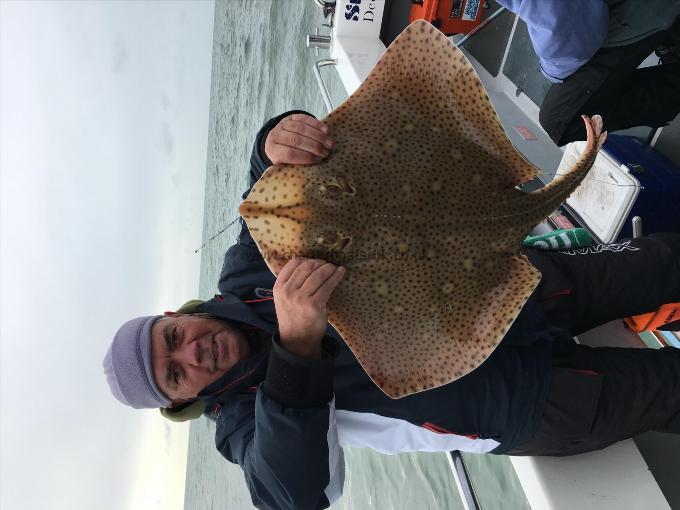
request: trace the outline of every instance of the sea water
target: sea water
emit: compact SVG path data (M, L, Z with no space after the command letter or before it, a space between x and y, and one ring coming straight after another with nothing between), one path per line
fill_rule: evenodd
M326 112L311 69L316 57L305 46L305 37L322 24L321 9L311 0L228 0L216 3L212 63L212 76L203 240L207 240L237 217L237 208L247 184L250 154L256 133L267 119L291 109L305 110L321 118ZM345 450L346 474L343 498L332 507L339 509L463 509L446 453L418 453L385 456L366 449L349 449ZM185 500L185 510L236 510L252 508L241 469L222 458L214 445L215 426L204 417L191 423L187 470ZM508 458L489 455L466 455L465 459L483 508L509 510L530 508ZM207 299L217 293L217 282L225 251L235 241L239 227L237 222L202 248L200 298ZM322 71L327 78L336 105L346 97L334 70L326 68Z

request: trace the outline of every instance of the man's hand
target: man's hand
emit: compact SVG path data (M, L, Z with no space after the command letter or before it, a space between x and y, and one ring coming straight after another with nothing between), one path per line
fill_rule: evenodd
M284 118L268 133L265 143L265 154L275 164L312 164L320 162L328 156L335 142L328 135L329 128L322 122L308 115L302 114L293 114Z
M321 358L321 344L327 324L327 314L326 305L331 294L344 275L344 268L335 266L322 260L297 258L289 261L280 272L273 289L274 299L279 328L281 345L287 350L299 356L317 359Z

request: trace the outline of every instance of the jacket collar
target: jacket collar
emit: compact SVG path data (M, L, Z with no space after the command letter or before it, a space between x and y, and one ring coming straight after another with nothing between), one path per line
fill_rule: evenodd
M205 404L205 412L212 414L219 411L219 407L231 395L244 392L262 382L265 376L268 358L268 351L261 351L238 363L216 381L202 390L198 396ZM275 313L272 301L264 302L259 302L255 305L249 305L233 294L225 293L198 305L195 310L198 313L206 313L213 317L234 322L244 326L249 326L273 334L276 327ZM256 305L258 309L258 314L253 309Z

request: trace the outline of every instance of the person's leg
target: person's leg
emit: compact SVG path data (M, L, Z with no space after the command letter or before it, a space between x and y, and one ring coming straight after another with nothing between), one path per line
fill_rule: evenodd
M554 141L560 146L572 141L585 139L580 114L592 115L599 114L604 120L604 131L614 131L637 126L662 127L672 121L680 111L680 63L638 69L632 73L622 82L610 84L619 86L605 86L594 93L591 97L566 126L560 138Z
M629 75L627 83L619 87L613 87L609 91L607 86L593 95L591 100L584 106L584 110L591 112L591 116L598 113L597 109L603 108L601 115L609 117L602 129L613 131L636 126L662 127L673 120L680 110L680 63L660 65L638 69Z
M553 357L553 376L550 392L540 423L534 436L507 454L512 455L540 455L561 456L578 454L601 449L614 443L648 431L680 433L680 349L668 347L658 350L608 347L594 348L569 342L556 342Z
M663 304L680 301L680 234L670 233L652 235L608 245L597 245L583 248L551 252L532 250L524 250L530 261L543 273L543 279L537 297L549 321L575 335L610 321L655 310Z
M599 115L603 116L604 130L611 131L642 125L658 127L670 122L680 111L680 64L671 64L642 69L637 69L640 64L664 39L666 32L659 32L633 44L621 47L601 48L589 61L561 83L552 85L547 94L540 109L539 120L542 126L557 145L563 145L571 141L586 139L580 115Z

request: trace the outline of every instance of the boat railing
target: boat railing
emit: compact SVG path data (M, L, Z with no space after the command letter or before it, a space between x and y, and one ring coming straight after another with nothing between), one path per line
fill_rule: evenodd
M333 103L327 86L321 74L321 68L327 66L333 65L337 65L337 60L330 58L328 59L323 59L316 62L313 68L314 75L320 88L320 90L324 104L329 114L334 108Z
M449 461L461 498L466 510L482 510L463 458L459 451L453 451L449 453Z

